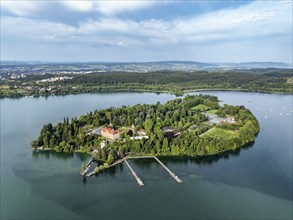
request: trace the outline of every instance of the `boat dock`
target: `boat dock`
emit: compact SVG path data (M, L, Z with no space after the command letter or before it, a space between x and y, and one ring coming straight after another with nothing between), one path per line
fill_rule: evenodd
M86 175L90 167L94 161L95 160L91 159L86 166L85 170L83 171L81 171L81 175L84 175L82 176Z
M139 186L144 186L144 184L142 180L140 179L136 173L132 168L127 161L129 159L143 159L148 158L155 159L170 175L177 183L182 183L183 181L174 173L162 162L155 156L127 156L123 158L110 165L109 168L117 165L118 164L125 162L132 174L135 178ZM95 172L94 171L88 174L87 173L93 162L94 164L94 159L91 159L86 166L85 170L82 172L81 173L82 175L91 176L95 174Z
M184 182L176 175L165 165L155 156L135 156L133 157L128 157L128 159L135 159L148 158L152 158L156 160L171 176L172 177L173 177L176 182L179 183Z
M87 173L91 166L94 161L94 159L91 159L86 166L85 170L80 172L82 176L83 175L84 177L84 175L88 177L92 176L96 174L95 171L90 172L92 173ZM123 162L127 159L129 158L127 157L125 157L121 159L116 161L116 162L108 166L110 167L108 168L113 167Z
M166 171L178 182L176 183L181 183L182 181L183 180L179 179L180 178L176 175L166 166L155 156L154 157L157 161L157 162L161 164Z
M125 158L120 159L113 163L114 164L109 165L109 168L117 165L123 162L129 158L127 157L123 157Z
M139 178L135 172L131 167L127 161L126 159L125 162L130 170L132 174L135 178L139 186L144 186L144 184L140 178Z

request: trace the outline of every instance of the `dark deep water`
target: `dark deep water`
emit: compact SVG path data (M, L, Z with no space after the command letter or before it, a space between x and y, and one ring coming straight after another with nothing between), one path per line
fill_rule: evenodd
M254 144L235 152L224 154L218 157L208 158L200 160L188 158L160 158L164 163L183 180L183 184L177 184L157 162L149 159L128 161L146 184L140 188L124 163L103 173L97 177L84 179L79 174L82 161L87 160L89 156L80 154L60 154L52 152L35 153L31 151L30 142L37 137L41 128L44 123L61 121L65 117L78 116L92 110L111 106L132 105L139 103L148 103L165 102L176 97L168 94L140 93L112 93L72 95L60 97L11 99L1 99L1 219L83 219L87 218L104 219L210 219L292 219L292 118L293 112L292 95L283 95L242 92L201 92L216 95L226 103L236 105L244 105L254 113L260 122L261 130Z

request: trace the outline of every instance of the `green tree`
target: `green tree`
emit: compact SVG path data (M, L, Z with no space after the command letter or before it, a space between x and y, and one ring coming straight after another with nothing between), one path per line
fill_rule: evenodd
M96 174L99 173L100 170L98 166L97 165L94 169L94 171Z
M151 133L152 131L152 129L154 125L154 121L151 119L146 119L144 123L144 126L147 133Z
M82 173L86 168L86 166L84 162L82 162L82 169L81 167Z
M113 162L114 158L113 154L109 152L107 160L108 163L111 164Z

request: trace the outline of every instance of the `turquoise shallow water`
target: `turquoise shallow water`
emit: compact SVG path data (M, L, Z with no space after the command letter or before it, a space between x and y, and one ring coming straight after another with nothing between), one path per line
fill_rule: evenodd
M145 183L145 187L139 187L124 163L96 177L83 179L79 173L82 161L87 160L89 156L80 154L60 154L52 152L35 153L31 151L30 143L38 134L43 124L50 122L56 123L66 117L78 116L92 110L111 106L132 105L139 103L149 103L164 102L175 97L169 94L139 93L112 93L72 95L61 97L10 99L1 99L1 219L85 219L89 218L102 219L258 219L292 219L292 119L293 111L292 100L293 96L257 93L235 92L203 92L216 95L225 103L237 105L244 105L254 113L260 122L261 130L254 144L235 152L199 160L192 158L160 158L164 163L183 180L183 184L177 184L159 164L152 160L133 160L129 162Z

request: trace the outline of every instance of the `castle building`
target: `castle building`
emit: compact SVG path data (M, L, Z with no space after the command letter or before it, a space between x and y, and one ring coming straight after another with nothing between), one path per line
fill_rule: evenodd
M101 130L101 135L107 138L114 140L118 140L120 137L120 135L122 132L118 130L115 130L111 127L106 127Z

